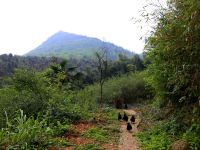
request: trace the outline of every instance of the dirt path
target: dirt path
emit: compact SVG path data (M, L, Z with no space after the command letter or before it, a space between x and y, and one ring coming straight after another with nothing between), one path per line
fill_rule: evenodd
M120 129L121 133L119 143L119 150L140 150L139 145L139 144L136 139L133 135L138 132L138 131L137 127L139 123L139 120L136 116L136 123L131 125L133 128L131 132L127 131L126 127L127 127L126 121L125 123L124 121L120 123ZM132 115L136 115L136 113L133 109L130 109L126 110L122 110L129 116L129 120Z

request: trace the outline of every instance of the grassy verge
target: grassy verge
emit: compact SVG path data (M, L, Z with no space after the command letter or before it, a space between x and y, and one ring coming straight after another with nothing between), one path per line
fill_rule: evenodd
M170 148L173 143L174 142L178 140L182 140L187 142L189 149L194 150L196 150L200 148L200 123L196 123L199 122L195 120L195 121L188 123L184 122L190 120L184 118L188 118L193 113L185 112L180 111L182 110L177 110L174 108L160 108L154 104L150 103L152 104L143 104L139 109L140 114L140 118L142 118L142 120L139 126L139 128L140 132L136 135L141 144L143 150L153 150L157 149L162 150L170 149Z

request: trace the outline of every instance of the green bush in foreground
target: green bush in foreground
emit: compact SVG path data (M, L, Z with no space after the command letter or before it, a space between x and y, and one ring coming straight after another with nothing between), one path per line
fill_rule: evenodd
M0 143L1 147L4 147L8 149L29 149L38 147L43 145L47 139L49 130L51 130L46 127L46 121L44 120L42 121L36 120L32 117L27 118L26 115L24 115L22 110L20 110L20 114L13 120L16 122L8 122L7 120L7 128L2 128L2 130L0 132Z
M66 124L64 125L59 122L56 123L58 124L53 124L47 125L47 121L44 119L40 121L39 119L34 119L33 117L29 117L29 118L24 114L22 110L20 110L20 112L14 120L8 121L7 122L7 126L6 128L2 128L0 132L0 149L45 149L46 147L57 146L65 146L70 144L66 141L66 139L59 138L60 137L65 133L66 133L70 126ZM54 138L57 136L58 138Z
M148 130L140 133L138 134L137 135L137 136L139 139L142 145L143 150L164 150L168 149L168 148L170 145L171 141L169 136L167 132L165 131L163 131L159 128L161 127L156 126L155 127Z
M189 130L185 131L187 132L183 134L183 139L185 139L189 144L190 149L193 150L199 150L200 148L200 123L196 123L192 125Z

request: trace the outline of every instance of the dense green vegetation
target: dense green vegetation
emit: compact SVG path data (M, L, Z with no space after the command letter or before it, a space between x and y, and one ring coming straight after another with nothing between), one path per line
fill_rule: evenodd
M84 107L82 107L83 102L79 101L75 101L76 94L71 90L71 86L73 86L75 82L69 82L61 80L65 73L66 72L56 72L50 67L47 71L39 72L17 69L12 77L6 80L4 87L0 89L0 94L1 110L0 114L1 124L2 129L1 132L1 140L0 142L3 146L16 148L23 149L40 146L45 146L50 139L49 137L59 134L64 124L69 124L69 126L71 122L76 122L82 119L88 118L91 111L95 109L95 103L87 101L84 102ZM19 109L24 110L18 115ZM53 73L49 77L49 71ZM64 128L66 130L65 125Z
M111 60L115 60L117 59L119 54L122 54L128 56L132 56L135 54L131 52L113 44L112 43L104 42L96 38L92 38L84 36L69 33L61 31L48 38L44 43L43 43L35 49L27 53L25 56L37 56L42 57L40 56L50 57L54 56L55 57L60 57L65 59L74 58L79 58L77 59L84 58L89 58L94 57L94 53L101 50L102 49L106 49L108 53L107 54L108 59Z
M38 71L30 69L22 68L15 69L13 74L1 79L0 98L0 119L1 123L0 142L1 148L14 149L27 149L57 146L60 144L62 146L70 144L65 140L56 138L65 135L69 129L71 124L86 120L93 120L97 111L98 105L100 101L99 96L99 88L98 84L86 86L89 82L87 76L79 68L71 66L65 60L61 60L50 63L49 67L48 67L42 71ZM116 61L108 61L109 66L105 78L106 79L105 86L111 90L116 88L115 93L117 93L117 90L121 90L120 95L114 95L110 97L112 91L104 90L104 104L114 103L115 98L124 98L125 92L119 85L123 82L128 83L130 79L137 77L138 81L137 87L145 88L144 81L137 75L133 76L135 71L143 69L143 64L141 59L137 55L131 59L124 56L120 56L120 59ZM83 133L82 136L90 139L91 138L100 142L99 145L111 136L108 132L112 132L112 136L118 130L117 128L109 127L102 128L102 126L98 126ZM105 113L108 118L104 121L112 120L117 118L117 112L110 113L110 107ZM95 81L99 81L99 74L93 72ZM104 119L104 115L96 118ZM108 78L113 76L113 80ZM130 95L134 89L129 92ZM106 131L106 137L103 136ZM108 121L108 125L112 123ZM130 69L130 64L133 69ZM131 83L135 84L134 81ZM116 75L119 77L114 77Z
M144 74L140 73L130 73L125 75L113 77L106 81L105 82L103 88L103 102L106 104L110 103L108 104L115 105L119 101L130 103L132 103L140 101L145 100L152 97L153 96L153 92L151 88L146 84L143 78L144 76ZM94 100L98 101L98 100L100 97L100 89L99 84L95 84L87 87L83 90L79 92L82 93L91 93L89 94L88 94L87 98L91 98L90 97Z
M7 76L0 79L0 120L1 124L0 139L0 149L44 149L54 147L58 148L72 146L76 149L103 149L103 144L110 143L117 144L119 135L119 128L117 120L117 110L111 107L121 108L124 103L136 104L139 115L141 121L139 125L140 132L136 135L144 150L167 149L178 149L174 143L178 141L184 143L187 149L197 150L200 149L200 63L199 39L200 27L200 2L196 0L178 0L174 1L169 1L167 9L161 9L154 18L158 17L158 23L152 35L148 38L146 46L145 56L146 66L143 61L137 54L130 58L124 55L119 55L118 60L106 59L101 62L106 65L106 69L103 68L103 77L97 60L91 60L86 59L67 61L60 60L49 63L46 59L45 67L41 69L20 69L21 65L14 65L11 60L17 61L18 57L9 55L5 55L1 56L0 62L5 68L9 67ZM83 138L89 140L87 144L74 145L64 137L73 135ZM85 122L90 127L80 131L76 131L76 125L81 122ZM43 45L56 41L57 35L52 39L52 38ZM86 39L82 36L78 39L90 45ZM81 61L85 64L81 66L75 66ZM101 77L103 79L102 90L100 90ZM30 58L37 61L41 62L40 58ZM63 36L67 36L66 33L57 33ZM4 58L8 58L9 62L5 61ZM10 70L11 66L17 69ZM22 60L27 62L25 56ZM80 46L79 49L85 49ZM32 61L29 62L31 67Z
M200 85L199 78L200 77L199 70L199 54L200 56L199 49L199 15L198 11L199 2L195 0L191 0L183 1L179 0L169 4L171 9L166 12L160 19L156 30L153 36L149 38L148 46L149 48L148 52L148 56L152 63L149 67L149 71L152 75L152 81L154 87L158 90L156 94L167 101L170 100L174 104L180 105L189 104L197 102L200 95L199 83Z
M200 107L199 103L200 93L200 63L199 38L200 28L199 23L200 13L200 2L197 0L179 0L173 1L173 0L168 3L169 8L159 13L158 23L154 33L148 40L147 47L146 60L150 63L147 70L148 74L147 82L155 89L156 96L151 104L142 109L142 115L144 118L147 125L143 124L143 131L138 136L142 143L143 149L151 150L152 149L168 149L173 141L180 140L186 141L189 148L187 148L196 150L200 148L199 142L200 134Z

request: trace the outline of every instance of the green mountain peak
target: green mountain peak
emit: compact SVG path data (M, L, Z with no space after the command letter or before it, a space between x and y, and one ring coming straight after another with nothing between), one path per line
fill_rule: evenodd
M106 50L107 52L108 59L114 60L117 59L119 54L124 54L122 55L131 56L135 54L131 52L113 44L108 42L104 42L99 39L70 33L61 31L59 31L50 37L44 42L36 48L32 50L26 54L24 55L27 56L52 57L52 56L64 58L68 59L69 58L89 58L93 57L95 52L99 51L102 49Z

